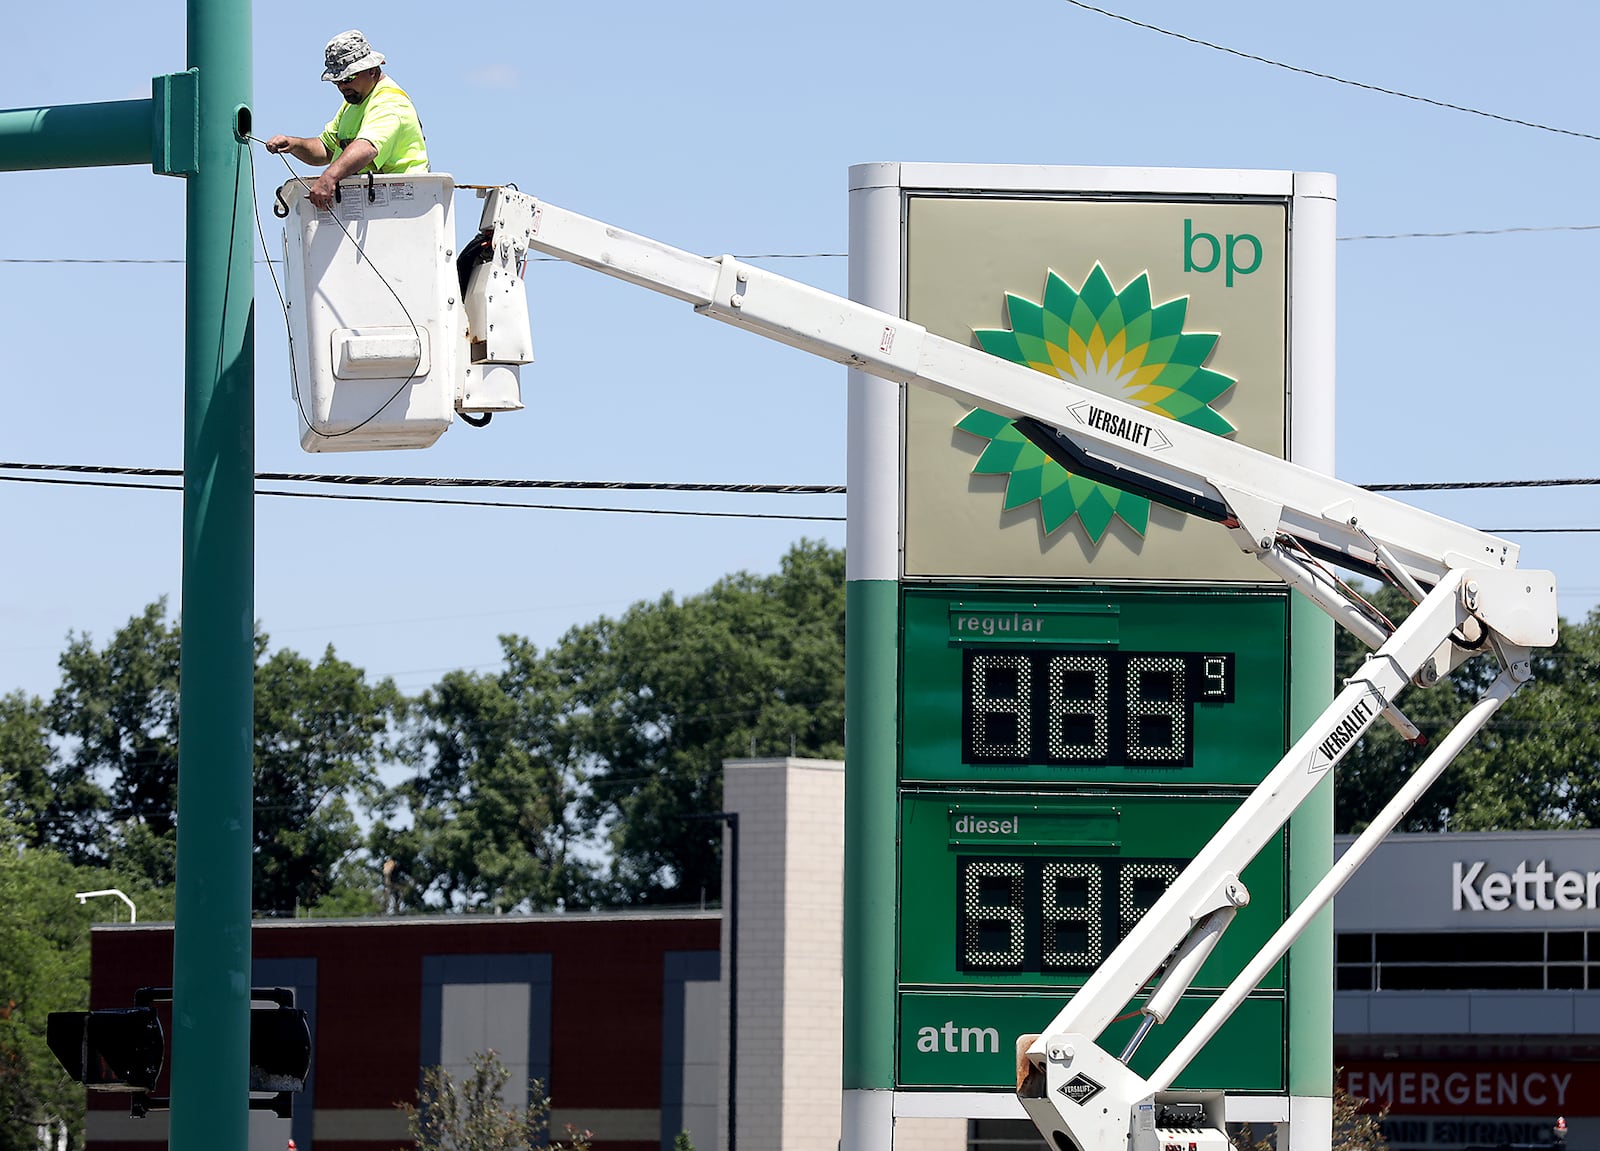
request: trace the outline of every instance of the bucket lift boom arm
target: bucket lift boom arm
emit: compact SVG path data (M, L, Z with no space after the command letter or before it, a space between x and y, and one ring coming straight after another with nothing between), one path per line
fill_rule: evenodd
M1415 800L1530 674L1531 649L1556 642L1556 586L1551 572L1519 570L1516 545L1457 523L928 332L916 324L727 257L703 258L504 188L489 190L481 223L501 260L537 251L685 301L697 312L895 383L916 385L1013 418L1023 433L1068 469L1226 526L1240 546L1376 650L1361 669L1043 1032L1019 1040L1019 1098L1042 1133L1063 1151L1158 1151L1164 1114L1182 1116L1188 1142L1224 1146L1220 1098L1170 1091L1175 1078ZM1339 862L1148 1080L1126 1065L1149 1027L1165 1019L1232 918L1249 898L1239 874L1359 738L1379 717L1417 738L1393 701L1411 683L1429 686L1480 651L1497 658L1502 673ZM1321 561L1378 576L1406 590L1418 605L1393 631L1346 592ZM1159 975L1135 1041L1117 1057L1097 1046L1101 1032Z

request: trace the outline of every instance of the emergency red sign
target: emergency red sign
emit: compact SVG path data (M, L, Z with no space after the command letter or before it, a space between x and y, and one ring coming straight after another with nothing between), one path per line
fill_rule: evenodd
M1600 1104L1600 1065L1583 1063L1397 1062L1347 1063L1342 1070L1342 1082L1348 1094L1368 1100L1374 1109L1387 1104L1394 1115L1549 1115L1553 1124L1556 1115L1593 1113Z

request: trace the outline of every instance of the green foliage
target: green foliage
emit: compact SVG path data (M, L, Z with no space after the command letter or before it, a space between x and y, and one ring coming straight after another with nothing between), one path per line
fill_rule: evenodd
M637 604L616 620L605 618L568 632L550 658L557 680L570 685L573 706L567 711L572 753L589 787L582 810L587 827L608 831L613 854L610 900L620 903L691 902L720 892L720 829L713 824L684 822L682 815L720 809L722 760L764 755L841 756L843 747L844 553L819 543L801 542L786 555L776 576L734 574L700 595Z
M373 832L374 853L385 860L385 897L394 911L435 906L506 911L584 905L590 900L590 868L571 854L576 830L570 813L577 796L567 765L562 717L568 694L548 662L524 639L501 637L506 669L495 676L452 671L416 702L404 757L417 768L416 776L395 788L392 807L405 809L410 822L384 820Z
M55 851L25 847L16 825L0 816L0 1151L38 1151L37 1126L64 1125L72 1148L83 1147L84 1089L67 1077L46 1045L46 1023L49 1012L86 1009L88 1002L88 930L92 912L71 897L93 873L81 872ZM14 780L0 773L0 790L9 790Z
M694 1145L690 1133L686 1130L680 1130L674 1138L673 1151L695 1151Z
M555 1151L588 1151L593 1135L567 1126L564 1140L548 1141L550 1101L537 1078L528 1082L526 1105L507 1103L504 1094L511 1074L493 1050L473 1055L471 1076L459 1083L440 1065L424 1069L416 1104L396 1104L406 1115L409 1135L420 1151L524 1151L533 1146Z
M4 810L32 829L28 842L57 848L74 863L104 865L156 888L170 887L175 878L180 630L166 619L166 601L156 601L99 648L86 635L71 635L60 661L62 680L47 706L15 694L0 699L0 766L20 781L5 797ZM377 805L382 789L377 771L391 756L391 728L405 703L391 681L370 685L361 670L337 658L331 647L316 664L286 649L267 656L267 638L256 636L255 711L254 898L259 911L286 915L335 898L344 909L362 905L348 889L365 887L368 913L378 909L376 873L364 877L350 865L365 843L358 816Z
M47 841L49 830L46 815L52 803L52 788L49 773L54 754L48 735L46 710L42 701L18 691L0 697L0 770L8 774L8 785L0 791L0 820L10 820L17 828L26 829L23 834L31 846Z
M174 838L177 778L179 633L166 619L166 601L161 599L130 620L101 651L96 649L88 635L69 635L67 649L58 660L63 676L49 706L51 728L70 748L52 777L57 798L49 811L54 843L76 863L114 862L127 835L134 834L141 840L134 846L143 867L159 868L161 859L170 863Z
M1600 826L1600 611L1594 611L1583 623L1564 625L1558 645L1537 661L1536 682L1511 699L1457 763L1464 789L1450 823L1453 830L1516 830L1536 828L1586 828Z
M288 914L320 904L340 889L342 875L364 843L355 805L370 809L383 790L377 771L389 755L389 727L402 706L401 695L390 680L370 686L361 670L337 658L331 646L316 665L291 651L281 650L257 665L255 676L254 906L258 912Z
M1600 671L1600 612L1592 612L1584 623L1563 625L1557 645L1533 653L1534 682L1514 695L1410 812L1399 830L1420 832L1600 826ZM1429 753L1430 747L1407 746L1389 724L1375 724L1338 767L1335 824L1340 833L1359 832ZM1434 741L1445 733L1474 702L1499 670L1493 659L1480 656L1433 689L1410 689L1396 701L1401 711ZM1367 651L1343 630L1337 640L1337 673L1340 681L1356 672ZM1385 587L1369 598L1396 623L1409 613L1409 604L1399 593Z

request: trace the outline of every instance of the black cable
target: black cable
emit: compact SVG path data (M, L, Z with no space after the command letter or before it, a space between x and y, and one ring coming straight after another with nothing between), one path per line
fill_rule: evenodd
M1566 478L1560 479L1491 481L1474 481L1439 483L1398 483L1361 485L1368 490L1377 492L1414 491L1477 490L1583 486L1600 486L1600 478Z
M795 521L800 522L845 522L845 516L803 515L772 513L723 512L687 509L657 509L614 507L589 505L564 505L457 499L431 499L419 497L363 495L344 493L299 492L257 489L255 495L291 498L493 508L688 517ZM100 488L182 492L182 484L166 484L0 475L0 481Z
M743 494L785 494L834 495L847 493L844 485L685 483L634 481L591 481L429 477L346 474L258 472L255 479L269 481L388 486L413 486L709 492ZM1588 486L1600 486L1600 476L1518 480L1364 484L1356 485L1373 492L1482 490ZM0 470L45 471L126 476L181 477L181 468L137 468L107 465L61 464L0 461Z
M408 504L647 515L794 521L799 522L846 522L844 516L725 512L684 509L654 509L580 505L564 505L457 499L427 499L419 497L357 495L345 493L296 492L257 489L255 495L291 498L385 502ZM21 476L0 475L0 482L38 483L66 486L165 491L182 491L181 485L58 478L31 475ZM1507 527L1478 529L1494 535L1530 534L1598 534L1600 527ZM588 485L574 482L551 485L562 487L583 487ZM509 486L520 486L518 481L507 481ZM472 481L458 481L464 487ZM674 490L664 485L659 490Z
M256 481L320 483L347 485L510 488L577 490L659 491L732 494L833 495L846 494L845 485L765 484L497 479L257 472ZM120 467L104 465L45 464L0 461L0 470L45 471L138 477L177 478L183 475L182 469Z
M1145 22L1078 0L1063 0L1067 4L1146 30L1243 59L1264 64L1291 72L1360 89L1527 128L1599 142L1600 135L1556 127L1362 82L1294 65L1246 52Z
M1451 238L1471 236L1486 236L1528 233L1600 230L1600 224L1579 225L1513 226L1489 229L1465 229L1436 232L1415 232L1380 234L1359 234L1335 237L1338 242L1371 241L1385 241L1422 238Z

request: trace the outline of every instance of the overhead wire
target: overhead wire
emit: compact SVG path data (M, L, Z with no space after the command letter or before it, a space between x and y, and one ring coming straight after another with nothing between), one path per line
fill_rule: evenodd
M562 480L315 473L256 472L255 480L350 485L657 491L757 494L846 495L846 484L788 484ZM1553 478L1470 481L1388 482L1355 485L1372 492L1485 490L1585 486L1600 486L1600 477L1561 477ZM180 478L184 471L176 468L143 468L126 466L0 461L0 471L59 472L136 477Z
M393 476L352 474L256 472L255 480L269 481L390 486L463 487L696 492L755 494L837 495L846 493L845 485L721 483L684 482L551 480L494 478ZM0 461L0 470L45 471L109 475L178 478L184 474L181 468L141 468L101 465L30 463Z
M287 498L379 502L402 504L621 514L805 522L845 522L844 516L716 511L697 509L660 509L577 504L573 505L501 501L308 492L257 489L255 495ZM0 476L0 482L38 483L68 486L177 492L183 491L181 484L122 481L88 480L34 476Z
M1334 237L1339 242L1394 241L1402 240L1492 236L1521 234L1600 231L1600 224L1567 224L1563 225L1514 225L1491 228L1474 228L1439 231L1420 231L1354 234ZM14 264L19 265L184 265L187 261L183 258L40 257L0 257L0 265ZM777 252L734 254L735 260L772 260L847 259L848 252L818 251L814 252ZM255 265L271 268L283 262L269 257L254 260ZM536 262L561 262L555 257L541 255L528 257Z
M1356 80L1296 65L1234 48L1130 17L1080 0L1062 0L1066 4L1136 27L1194 45L1257 63L1346 86L1539 131L1600 142L1600 135L1550 125Z
M689 492L703 494L778 495L846 495L846 485L673 483L669 482L496 479L257 472L256 481L375 486ZM257 488L256 495L292 498L552 511L837 523L846 521L841 515L717 511L702 509L665 509L578 504L561 504L388 495L366 495L343 492L304 492ZM0 472L23 471L23 475L0 474L0 481L129 490L180 491L181 485L146 481L182 477L181 469L125 468L106 465L50 464L0 461ZM1372 491L1452 491L1600 486L1600 476L1523 480L1467 481L1357 485ZM1600 534L1600 526L1486 527L1493 534ZM137 480L81 479L33 474L44 471L142 477Z

